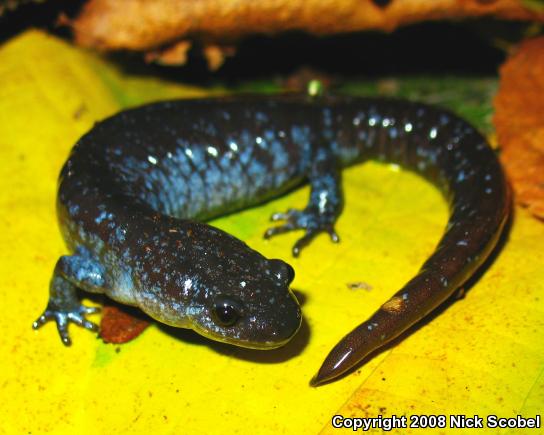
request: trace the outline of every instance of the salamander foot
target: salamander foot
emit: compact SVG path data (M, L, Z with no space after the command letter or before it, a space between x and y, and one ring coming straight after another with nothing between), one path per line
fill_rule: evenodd
M332 241L335 243L339 242L339 237L334 228L334 222L337 216L327 213L320 213L318 207L310 206L303 210L291 209L284 213L275 213L270 217L273 222L286 221L281 225L269 228L263 236L268 239L276 235L299 229L305 230L305 235L298 240L294 245L292 249L293 256L298 257L302 248L308 245L319 233L324 232L328 233Z
M72 322L91 331L98 331L99 329L98 325L85 319L85 315L95 313L101 310L97 307L89 307L82 305L70 310L60 309L54 306L50 303L40 317L33 322L32 329L37 329L50 320L55 320L60 337L64 345L69 346L72 344L67 329L69 322Z

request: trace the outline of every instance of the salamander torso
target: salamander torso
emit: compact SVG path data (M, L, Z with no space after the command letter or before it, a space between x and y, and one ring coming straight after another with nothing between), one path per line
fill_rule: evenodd
M73 254L59 258L51 281L49 305L43 315L33 324L35 328L54 318L64 344L70 343L66 325L71 321L94 331L96 326L84 318L92 310L79 304L75 289L106 294L114 300L139 307L155 319L170 325L192 329L209 338L241 346L262 349L282 346L297 332L301 321L299 305L288 287L294 276L293 268L281 260L266 258L229 234L201 222L276 197L304 181L310 181L311 193L307 208L274 214L272 219L283 223L266 231L266 237L297 229L306 231L292 249L295 256L320 232L328 232L333 241L339 241L333 226L343 207L339 168L370 159L390 161L421 174L441 188L451 204L451 216L437 248L414 278L382 305L374 315L343 338L330 353L313 381L314 386L339 376L431 312L472 276L494 247L510 212L509 190L497 158L485 140L471 125L447 111L408 101L339 97L278 96L166 101L124 111L101 122L79 140L61 171L58 196L58 215L63 236Z

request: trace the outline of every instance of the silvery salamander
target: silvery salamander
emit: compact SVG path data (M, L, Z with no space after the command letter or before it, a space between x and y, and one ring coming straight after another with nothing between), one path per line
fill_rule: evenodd
M51 281L49 302L43 315L33 324L36 329L50 319L55 319L63 343L70 344L67 328L69 321L95 331L97 326L84 318L93 309L80 305L75 289L104 294L117 301L138 307L161 323L191 329L211 339L251 348L266 349L284 345L297 331L302 320L299 305L288 287L294 276L293 268L279 259L267 259L233 236L199 221L261 203L308 180L312 188L307 208L274 214L271 219L284 222L266 231L265 238L298 228L306 231L292 249L295 256L319 233L326 231L334 242L339 240L333 228L343 206L339 168L369 159L386 160L415 171L437 184L450 201L451 214L444 234L437 247L416 276L384 303L373 316L346 335L332 350L311 383L317 385L336 378L430 313L475 273L495 245L510 213L510 192L498 160L482 135L460 118L441 109L407 101L331 96L314 98L301 95L267 97L233 97L160 102L121 112L99 123L77 142L60 175L57 210L63 236L73 254L59 258Z

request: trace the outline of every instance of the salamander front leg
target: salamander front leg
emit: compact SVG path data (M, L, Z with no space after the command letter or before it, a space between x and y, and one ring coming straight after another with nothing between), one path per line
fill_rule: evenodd
M268 239L273 236L297 229L305 229L305 235L296 242L292 249L292 253L295 257L299 255L302 248L308 245L320 232L327 232L334 243L338 242L339 238L334 229L334 225L342 209L343 202L340 178L340 174L336 160L328 148L320 148L316 153L313 163L310 169L309 179L311 187L311 191L309 203L304 210L290 209L284 213L276 213L271 216L271 221L285 221L282 225L270 228L265 232L264 237Z
M77 296L77 289L80 288L95 293L102 293L104 286L104 277L102 267L90 257L87 251L79 250L75 255L59 257L50 284L50 294L48 303L44 312L33 324L33 328L37 329L50 320L55 320L62 342L68 346L72 344L68 332L68 324L72 322L91 331L98 331L98 325L85 319L85 315L97 312L99 308L83 306Z

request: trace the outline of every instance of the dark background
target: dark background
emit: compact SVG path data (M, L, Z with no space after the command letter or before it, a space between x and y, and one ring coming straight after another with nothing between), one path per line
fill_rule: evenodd
M227 59L226 63L216 72L209 72L197 44L191 51L188 65L176 68L145 64L140 53L118 53L110 56L126 68L142 74L156 74L163 77L202 85L214 82L233 84L243 81L293 75L303 67L336 78L377 78L385 76L396 76L440 74L474 76L496 76L498 67L506 57L505 42L520 39L526 24L485 20L471 20L461 22L446 22L424 23L402 28L390 34L378 32L365 32L326 37L316 37L297 32L278 35L274 37L256 36L240 42L236 56ZM59 12L63 11L69 16L75 15L82 3L72 0L58 1L23 5L14 11L8 11L0 19L0 41L4 41L29 27L38 27L69 39L70 30L55 25Z

